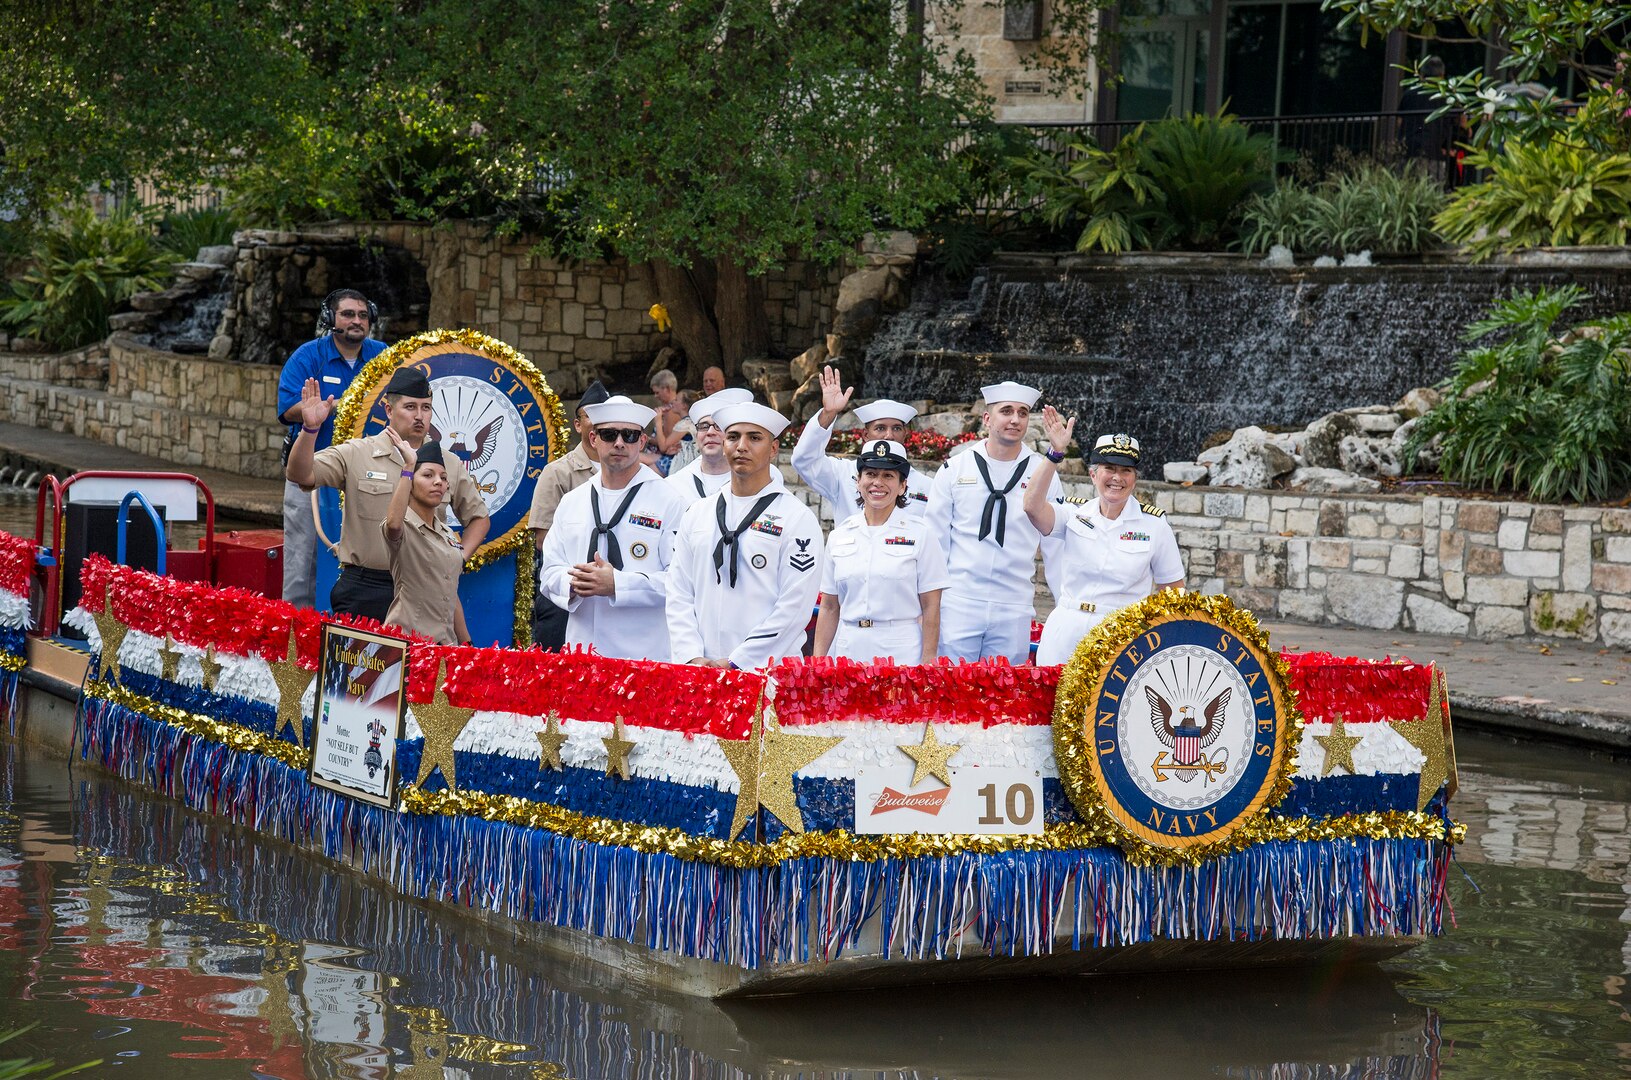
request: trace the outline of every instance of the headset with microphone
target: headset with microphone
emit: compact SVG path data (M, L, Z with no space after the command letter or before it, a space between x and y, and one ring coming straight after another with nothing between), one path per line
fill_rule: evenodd
M319 337L329 334L335 329L335 306L338 297L345 293L356 293L356 290L346 289L339 289L332 292L325 297L319 310L315 334ZM367 308L371 332L377 332L379 321L379 312L376 304L371 300L364 298Z

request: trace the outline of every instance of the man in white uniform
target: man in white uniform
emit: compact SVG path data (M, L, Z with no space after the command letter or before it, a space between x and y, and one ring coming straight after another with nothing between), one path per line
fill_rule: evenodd
M820 374L824 406L806 425L791 456L791 464L809 487L827 500L835 522L842 522L857 511L861 504L856 484L856 467L853 459L830 456L825 452L833 434L832 425L847 406L855 388L842 388L839 373L829 365ZM911 406L888 399L880 399L855 410L856 418L864 425L865 441L869 443L882 440L904 443L911 422L918 413ZM925 516L932 486L931 478L912 467L907 479L906 514L916 520Z
M1041 535L1023 511L1023 498L1030 478L1044 459L1023 445L1031 410L1041 392L1011 381L984 387L986 440L947 461L935 477L928 511L929 533L945 541L950 583L942 598L940 655L965 661L1004 655L1017 666L1029 658L1030 624L1034 614L1033 570ZM1049 484L1049 498L1062 497L1064 491L1056 475Z
M662 613L674 539L687 502L639 457L654 410L619 395L586 408L599 452L599 474L562 497L539 556L541 586L548 599L568 612L565 644L591 645L602 655L626 658L669 660L670 652Z
M673 658L677 662L749 669L802 653L811 612L818 594L823 550L821 529L815 515L774 478L777 440L788 424L787 418L760 404L745 403L721 407L712 415L725 431L726 456L731 468L730 484L716 495L692 504L682 519L669 581L667 616Z
M690 503L716 493L730 481L730 469L725 457L723 431L712 416L719 407L753 401L751 391L739 388L722 390L693 404L688 415L695 429L699 453L695 460L670 474L666 482Z

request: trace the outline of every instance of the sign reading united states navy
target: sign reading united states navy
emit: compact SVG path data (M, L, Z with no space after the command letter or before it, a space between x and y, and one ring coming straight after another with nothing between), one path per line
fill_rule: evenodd
M1224 598L1165 592L1121 611L1082 642L1061 676L1054 721L1055 751L1062 783L1084 821L1109 819L1128 846L1184 852L1227 850L1232 837L1283 798L1295 768L1297 714L1289 694L1285 666L1251 616Z

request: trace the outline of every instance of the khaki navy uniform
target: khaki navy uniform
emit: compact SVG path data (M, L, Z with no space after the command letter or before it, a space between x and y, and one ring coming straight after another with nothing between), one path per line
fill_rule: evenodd
M457 644L454 615L458 583L464 561L460 541L440 518L427 524L410 505L405 516L400 537L394 543L385 532L385 522L380 522L380 533L390 554L390 571L395 587L395 595L384 621L430 638L442 644Z
M343 492L345 517L336 552L342 571L330 598L333 611L360 614L384 621L394 593L390 573L391 557L381 529L401 471L414 465L404 465L385 431L373 435L354 439L318 452L313 458L314 485L338 488ZM476 483L461 463L447 469L449 484L444 500L463 527L489 513Z
M580 443L561 457L545 466L536 483L527 521L528 529L551 529L560 502L567 493L581 486L598 474L599 465L588 456ZM568 615L565 609L554 604L543 595L542 581L540 576L536 583L532 628L532 641L547 650L558 650L565 643Z

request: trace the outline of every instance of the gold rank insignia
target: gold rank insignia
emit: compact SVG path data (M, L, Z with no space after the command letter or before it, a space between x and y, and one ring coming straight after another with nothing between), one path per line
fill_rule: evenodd
M1140 500L1139 505L1144 513L1150 516L1157 517L1163 517L1166 511L1153 504Z

